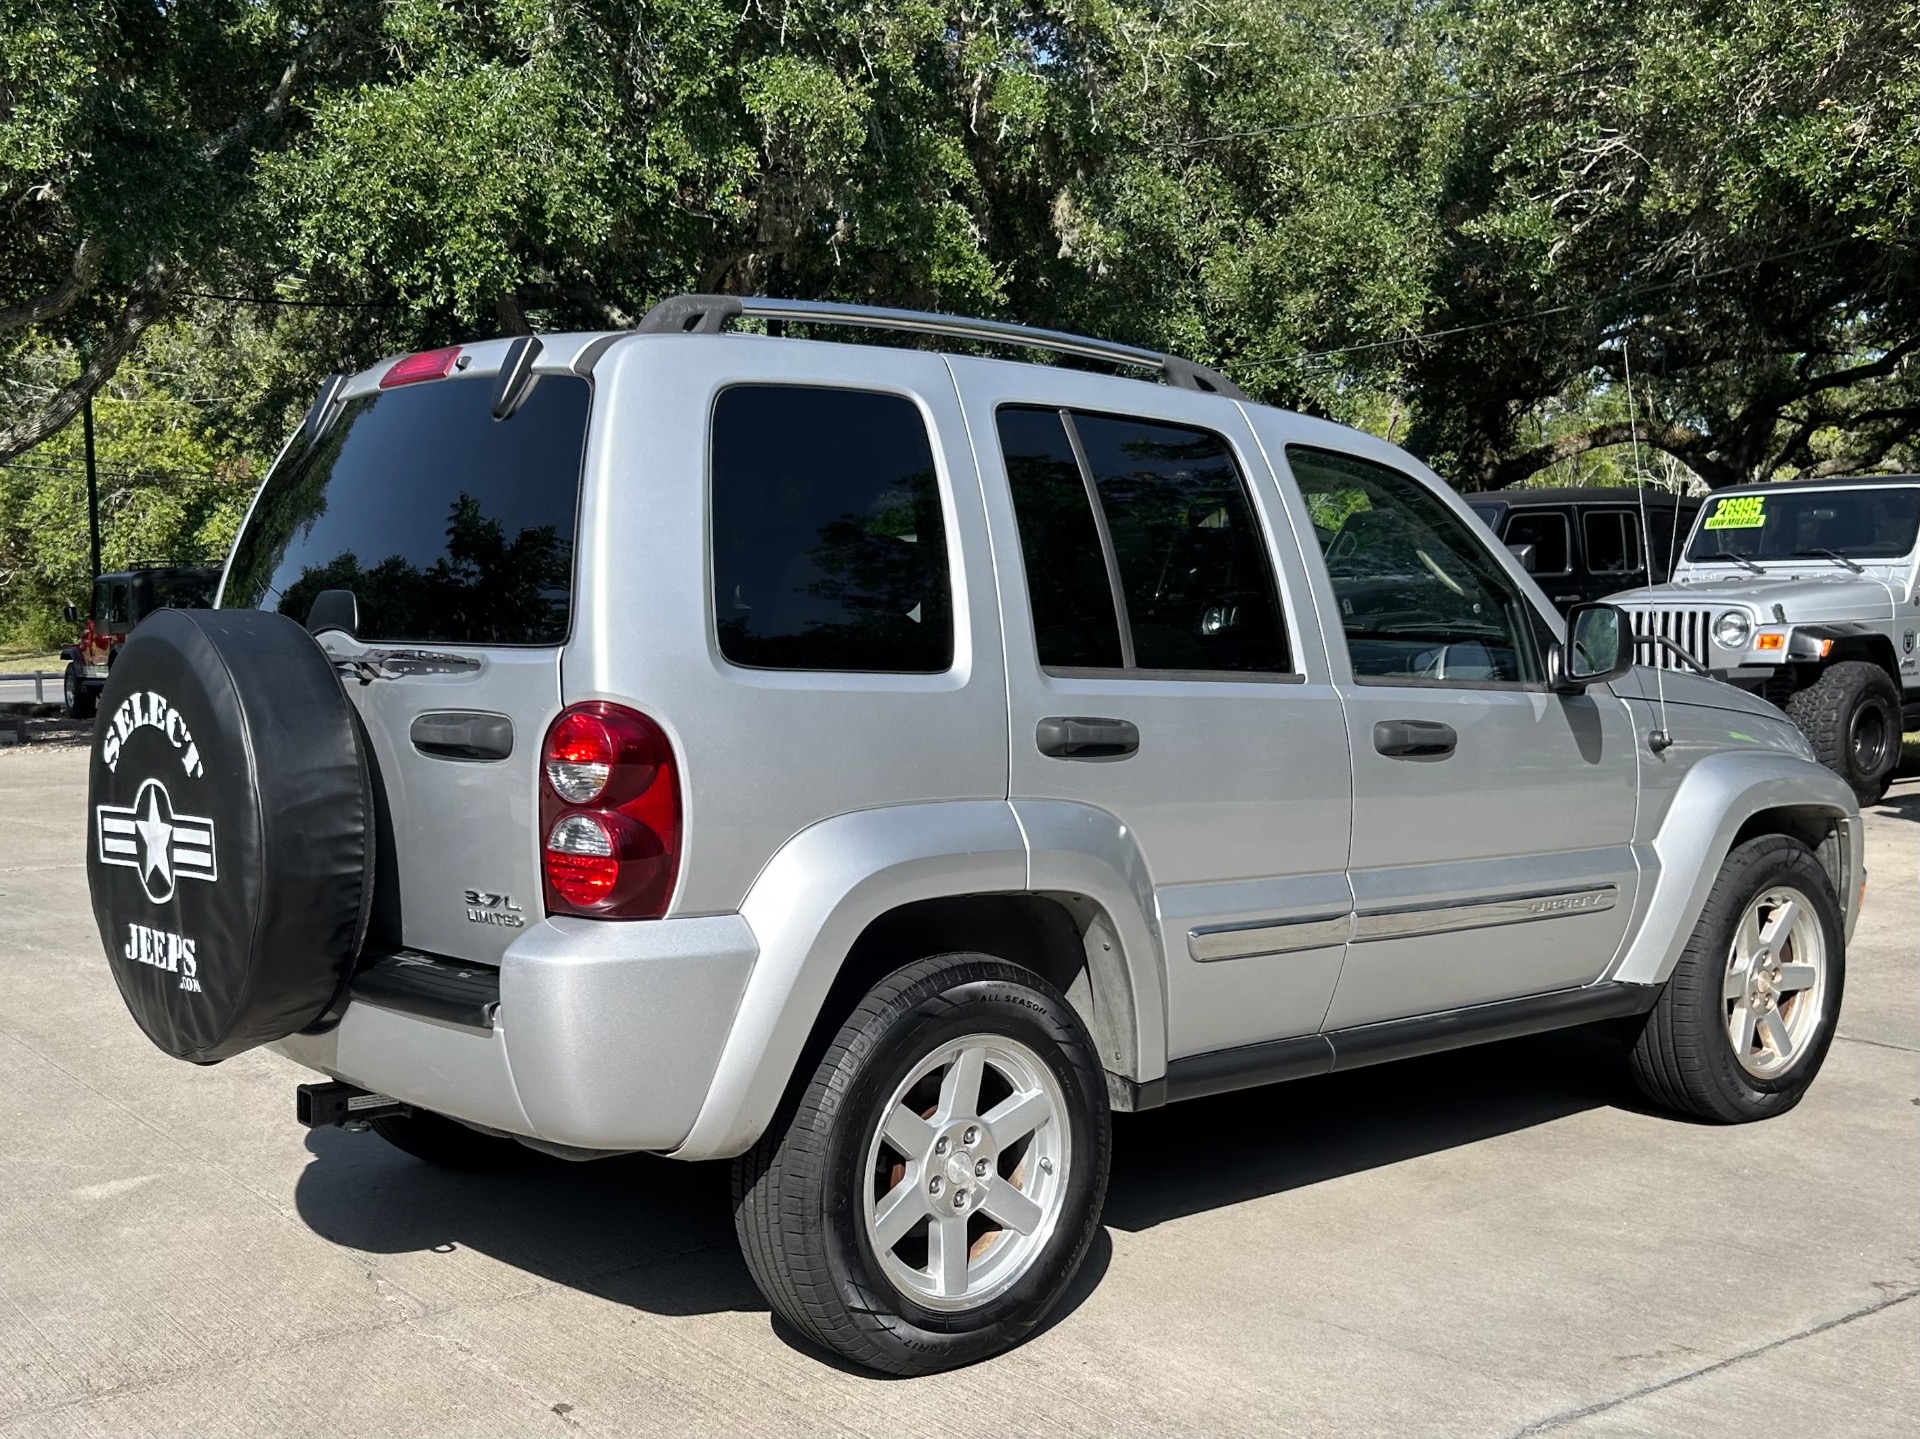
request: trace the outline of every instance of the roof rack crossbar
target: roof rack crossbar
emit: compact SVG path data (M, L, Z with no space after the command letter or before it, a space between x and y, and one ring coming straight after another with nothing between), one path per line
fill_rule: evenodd
M717 333L735 317L892 330L1013 345L1157 371L1169 385L1240 400L1247 397L1222 374L1201 365L1149 349L1010 322L867 305L761 297L683 294L660 301L634 328L641 333Z

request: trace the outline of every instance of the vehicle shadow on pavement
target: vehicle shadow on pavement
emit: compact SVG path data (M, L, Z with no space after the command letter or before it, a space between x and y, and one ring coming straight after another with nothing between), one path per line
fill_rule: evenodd
M688 1164L642 1154L576 1164L531 1153L523 1167L469 1175L442 1170L393 1148L376 1135L327 1129L310 1132L305 1143L313 1158L295 1186L295 1209L314 1233L333 1243L371 1254L416 1255L470 1250L540 1278L648 1313L665 1316L767 1311L739 1253L732 1222L728 1163ZM1111 1260L1111 1241L1102 1229L1068 1292L1037 1332L1043 1332L1072 1313L1097 1287ZM776 1318L772 1329L783 1342L866 1378L880 1377L837 1361Z
M313 1157L295 1186L296 1209L312 1231L333 1243L372 1254L415 1255L471 1250L537 1277L652 1314L667 1316L767 1310L735 1245L727 1164L686 1164L644 1155L575 1164L530 1154L524 1167L487 1174L451 1173L410 1157L373 1134L318 1129L305 1141ZM1614 1039L1591 1029L1541 1036L1116 1117L1114 1166L1104 1218L1112 1227L1135 1232L1179 1217L1444 1150L1605 1105L1635 1106ZM1113 1252L1104 1230L1048 1327L1066 1317L1098 1287ZM816 1352L777 1321L774 1328L784 1342Z
M1442 1151L1604 1106L1639 1109L1617 1038L1597 1027L1536 1036L1179 1104L1117 1119L1114 1163L1105 1222L1121 1230L1138 1231L1182 1217Z
M1920 789L1908 789L1902 793L1891 793L1884 797L1875 805L1867 807L1870 813L1889 816L1913 822L1920 822Z

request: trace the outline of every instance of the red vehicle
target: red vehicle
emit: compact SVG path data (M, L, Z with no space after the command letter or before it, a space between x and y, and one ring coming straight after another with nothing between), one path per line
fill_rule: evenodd
M216 568L188 567L149 564L101 575L94 581L90 610L79 642L60 651L68 662L63 681L63 712L70 718L92 717L98 696L121 645L142 619L159 608L210 608L222 573ZM80 617L76 606L66 607L67 621L77 623Z

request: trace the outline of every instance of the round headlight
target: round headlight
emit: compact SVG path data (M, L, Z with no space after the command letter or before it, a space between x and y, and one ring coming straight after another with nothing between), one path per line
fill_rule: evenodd
M1719 616L1715 622L1713 630L1715 641L1726 649L1744 649L1752 631L1752 624L1749 616L1744 611L1729 611Z

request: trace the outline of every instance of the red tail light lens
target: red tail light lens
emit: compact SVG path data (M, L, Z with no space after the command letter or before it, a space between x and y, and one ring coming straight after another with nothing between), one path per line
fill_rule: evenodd
M445 378L450 374L461 352L461 347L455 346L412 354L404 357L389 368L378 382L379 388L384 389L406 384Z
M596 701L570 707L550 727L543 750L541 805L546 902L549 913L624 919L655 918L664 913L676 877L680 837L679 786L672 748L664 732L650 718L622 706Z

